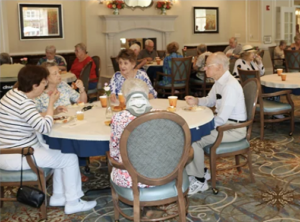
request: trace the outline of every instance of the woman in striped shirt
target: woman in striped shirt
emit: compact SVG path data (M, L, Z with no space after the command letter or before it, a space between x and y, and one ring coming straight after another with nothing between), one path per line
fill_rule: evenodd
M49 74L48 70L39 66L25 66L20 71L18 75L18 87L9 91L0 101L0 149L18 148L25 147L33 147L36 160L39 167L54 169L53 182L53 194L50 199L50 206L65 206L65 213L70 214L90 210L96 206L96 201L84 201L79 199L84 195L81 188L81 180L78 159L75 154L62 154L60 150L49 149L48 145L44 143L38 133L50 133L53 123L54 104L61 94L56 90L52 93L49 99L49 104L44 118L37 110L33 99L41 95L47 85L47 78ZM8 155L0 155L0 169L9 170L21 170L21 154L10 154ZM30 169L26 159L23 162L23 169Z

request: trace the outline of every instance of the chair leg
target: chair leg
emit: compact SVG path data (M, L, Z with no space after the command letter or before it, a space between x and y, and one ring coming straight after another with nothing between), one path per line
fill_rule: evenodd
M250 178L250 179L253 184L255 181L253 174L252 164L252 160L251 151L249 147L247 154L247 158L249 170Z
M214 153L214 155L210 154L210 159L209 157L210 162L211 176L211 183L212 189L215 194L219 193L214 190L218 190L216 188L216 158Z
M0 198L4 198L4 188L2 185L0 188ZM3 202L4 201L0 200L0 208L4 207L3 206Z
M112 188L111 186L112 196L114 208L114 213L115 221L119 221L120 213L118 209L118 197L114 189L113 190L113 186Z
M44 175L40 175L40 176L42 187L41 186L39 182L38 181L39 186L38 184L40 190L42 190L45 194L45 199L40 208L41 214L41 219L43 220L47 220L47 211L46 206L47 196L46 183Z
M264 114L262 109L260 112L260 129L261 127L260 132L260 139L263 140L264 138Z
M183 195L182 190L178 190L178 198L177 202L179 214L179 221L182 222L186 222L186 214L185 199Z
M294 110L292 110L290 114L291 115L291 119L290 124L291 131L289 135L292 136L294 131Z
M140 204L139 199L135 197L133 203L134 204L133 207L133 214L134 222L139 222L140 220L140 212L141 214L140 209Z
M239 155L235 155L236 166L237 165L241 164L240 163ZM237 170L240 174L242 172L241 167L237 167Z

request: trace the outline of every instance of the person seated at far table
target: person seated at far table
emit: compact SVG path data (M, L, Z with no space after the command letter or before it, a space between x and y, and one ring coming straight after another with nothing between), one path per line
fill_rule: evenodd
M147 59L147 61L154 61L156 57L158 57L157 51L155 50L154 49L154 42L152 40L148 39L145 42L145 49L141 50L138 56L137 61L140 62L144 59Z
M286 50L286 42L285 40L281 40L278 46L275 47L274 52L274 59L283 59L281 60L274 60L276 66L282 66L284 65L283 62L284 57L285 59L284 52L285 48Z
M1 53L0 56L0 65L7 64L11 64L11 58L9 54L7 53Z
M139 79L130 78L125 81L122 87L122 92L126 100L126 110L117 113L112 117L111 126L111 131L109 147L110 152L110 156L118 162L122 162L120 154L120 142L121 136L124 130L129 123L137 117L148 112L152 110L151 106L148 99L148 95L149 89L147 83ZM128 172L129 171L118 169L113 167L111 174L111 179L115 184L119 186L128 188L132 187L132 180ZM139 183L138 186L143 188L150 187L147 185Z
M124 49L119 52L119 54L117 57L118 62L120 70L115 73L111 79L110 82L109 86L111 90L110 99L112 102L116 102L117 98L117 96L121 91L122 86L126 79L134 78L136 79L140 79L147 83L147 84L149 88L149 92L148 92L150 99L155 98L157 97L157 93L154 89L150 80L146 72L142 70L133 68L136 66L136 56L133 50L129 49Z
M40 65L44 63L44 62L48 62L50 63L55 62L59 68L60 70L65 71L67 70L65 61L60 57L58 56L56 56L56 49L54 45L49 45L51 46L47 46L45 49L46 56L42 58L38 61L37 65Z
M66 83L61 80L61 75L60 75L58 66L54 63L43 63L42 66L48 69L50 74L47 78L48 84L47 88L39 96L34 99L36 104L36 108L40 113L45 114L46 110L48 109L49 99L52 93L57 90L61 93L54 105L55 110L54 113L57 114L61 112L67 112L67 106L72 104L71 103L87 102L87 97L85 89L81 80L77 80L73 85L73 87L79 88L79 93Z
M240 55L240 53L242 50L242 45L238 43L237 38L233 37L232 36L229 40L229 45L225 48L224 52L228 58L234 59L238 59Z
M93 60L87 53L87 49L85 44L81 43L75 45L75 54L77 58L74 61L71 67L70 72L71 72L76 75L77 79L81 78L80 77L80 74L82 70L88 62L92 61L92 66L90 71L89 82L89 90L97 88L98 80L97 81L96 70L96 66Z
M135 43L131 45L130 48L131 49L133 50L136 56L138 56L140 51L140 46L137 44ZM147 62L147 59L144 59L139 62L137 62L137 64L135 68L137 69L141 69Z
M183 58L183 56L178 52L179 46L180 45L176 42L172 42L167 45L167 51L168 55L164 58L163 67L163 73L166 74L171 75L172 63L172 58ZM163 76L163 80L158 83L160 85L164 86L170 84L171 84L171 77ZM185 81L178 81L176 83L182 83Z
M294 38L294 40L295 42L291 44L289 48L287 49L292 50L300 50L300 36L298 33Z
M9 77L17 77L17 76L19 72L24 66L23 64L11 64L11 58L9 54L7 53L1 53L0 56L0 77L6 78Z
M51 168L54 170L53 179L53 192L48 205L58 207L64 207L65 214L71 214L91 210L96 206L97 201L85 201L80 198L84 195L82 188L78 158L76 154L65 154L56 149L50 149L41 137L40 133L50 133L53 125L54 105L61 95L56 88L49 97L46 113L44 117L39 113L35 106L33 99L41 95L46 87L49 72L46 68L39 66L27 65L21 69L18 75L18 84L17 88L11 89L0 101L0 129L1 133L0 142L0 149L20 148L31 147L34 149L34 154L36 161L38 167L47 168ZM21 154L2 154L0 157L0 169L6 170L17 171L21 169ZM26 170L30 169L27 161L23 161L23 169Z
M262 58L257 54L256 53L257 51L250 45L246 45L244 46L243 47L240 55L240 59L238 59L235 63L234 69L232 74L235 78L239 78L238 68L242 69L243 70L259 70L261 76L264 75L265 71L262 61Z
M238 122L245 122L247 118L245 100L242 87L237 80L232 76L228 70L229 68L229 61L226 55L222 52L218 52L210 55L207 59L206 64L204 69L208 77L213 78L215 82L207 97L197 98L190 96L186 96L185 99L188 105L193 106L195 105L211 107L216 107L216 114L214 118L215 128L225 124L234 124ZM202 137L200 141L194 142L192 145L194 152L194 160L185 167L190 180L189 195L192 195L200 191L204 192L208 187L207 180L211 179L208 170L204 166L204 153L203 148L206 146L214 143L218 135L218 130L212 130L210 135ZM231 142L238 141L246 137L246 127L244 127L224 132L222 142Z
M199 72L196 73L196 77L200 79L200 80L204 80L204 72L203 74L205 64L205 60L206 56L208 56L212 54L211 52L207 51L207 46L204 44L200 44L202 45L197 46L197 49L198 57L195 58L193 64L193 69ZM202 71L202 73L200 72L198 71ZM206 79L209 80L209 79L210 78ZM212 79L211 81L213 81Z

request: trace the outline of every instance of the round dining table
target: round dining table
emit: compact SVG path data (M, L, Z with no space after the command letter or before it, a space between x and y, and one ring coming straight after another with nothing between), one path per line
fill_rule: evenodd
M91 104L86 104L85 106L93 105L93 108L84 112L84 120L77 120L75 117L76 112L82 109L84 107L74 107L72 106L68 107L68 112L60 115L70 116L71 120L66 123L55 123L50 133L43 137L52 149L60 149L64 153L74 153L81 157L86 157L104 155L109 149L109 143L111 130L110 127L105 125L106 118L105 115L106 108L102 108L99 101L97 101ZM177 103L176 113L185 119L190 129L192 142L199 140L204 136L209 135L214 128L214 116L210 108L205 107L201 110L197 111L187 111L183 108L188 107L185 101L178 100ZM154 109L166 110L169 105L168 99L154 99L149 101Z
M143 68L146 72L148 76L152 83L153 83L155 78L156 78L156 73L159 72L163 72L163 61L162 59L160 63L158 66L157 62L153 62L149 64L144 65Z
M264 91L265 93L269 93L276 92L282 90L288 90L286 89L292 90L292 94L296 95L300 95L300 73L282 73L287 75L286 77L286 81L282 81L281 76L279 76L276 74L262 76L260 79L261 83L264 87Z

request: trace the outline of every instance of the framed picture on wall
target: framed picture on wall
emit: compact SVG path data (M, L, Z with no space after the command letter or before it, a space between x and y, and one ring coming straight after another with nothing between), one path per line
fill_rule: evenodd
M63 38L63 23L62 4L27 4L19 3L19 24L20 38L21 40L30 39L46 39L59 38Z
M194 32L195 34L208 33L219 33L219 11L217 7L194 7Z

